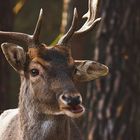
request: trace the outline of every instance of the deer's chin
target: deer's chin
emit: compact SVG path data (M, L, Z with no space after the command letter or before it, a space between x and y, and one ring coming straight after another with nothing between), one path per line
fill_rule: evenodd
M72 118L77 118L83 115L85 111L85 109L82 105L79 105L75 106L70 106L62 107L61 110L63 113L64 114Z

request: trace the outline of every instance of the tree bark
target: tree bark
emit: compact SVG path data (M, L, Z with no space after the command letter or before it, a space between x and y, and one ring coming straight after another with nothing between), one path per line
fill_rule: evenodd
M105 78L100 79L95 82L89 82L87 89L86 104L88 111L86 112L85 119L83 125L83 134L85 134L85 140L140 140L140 134L139 132L140 128L140 109L139 111L140 103L140 64L139 31L140 17L139 15L140 11L138 5L138 0L108 0L106 1L102 1L102 21L100 27L98 31L97 39L97 43L96 47L94 51L94 57L93 59L105 64L109 67L110 71L109 75Z

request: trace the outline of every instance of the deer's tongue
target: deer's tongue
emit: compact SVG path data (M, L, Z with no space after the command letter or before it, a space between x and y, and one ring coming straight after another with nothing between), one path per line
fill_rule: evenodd
M83 112L83 107L80 105L74 105L76 106L71 106L64 108L74 113L78 113Z

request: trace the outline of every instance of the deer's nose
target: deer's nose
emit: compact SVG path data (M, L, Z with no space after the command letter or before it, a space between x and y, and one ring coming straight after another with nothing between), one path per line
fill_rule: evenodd
M78 105L82 103L82 100L81 95L77 94L79 95L76 95L72 96L74 95L70 96L72 95L63 94L61 97L62 102L70 106L74 106Z

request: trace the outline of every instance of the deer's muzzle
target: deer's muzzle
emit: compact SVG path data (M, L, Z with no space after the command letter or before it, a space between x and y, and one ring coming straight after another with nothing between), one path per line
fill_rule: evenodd
M85 109L82 104L82 98L80 94L78 93L76 94L70 95L64 94L60 95L59 100L60 110L66 115L70 117L75 118L80 117L85 111Z

